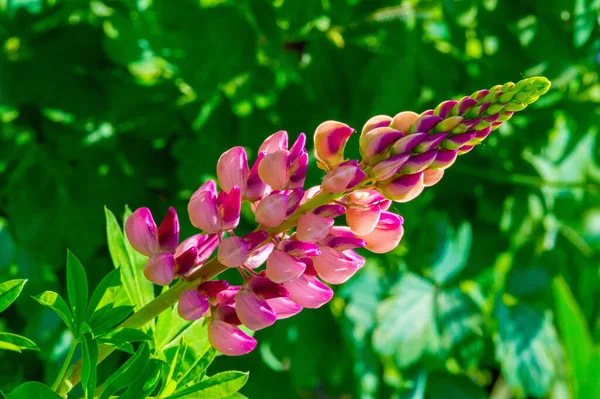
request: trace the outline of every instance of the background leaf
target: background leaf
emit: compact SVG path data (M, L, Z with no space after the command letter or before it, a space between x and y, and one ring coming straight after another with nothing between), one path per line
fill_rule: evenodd
M74 317L75 324L75 328L79 333L82 324L84 321L87 308L88 296L88 284L84 268L76 257L69 251L67 253L67 288L69 300Z
M20 294L27 280L18 279L6 281L0 284L0 312L4 311Z
M26 382L19 386L9 393L3 395L8 399L20 399L24 398L39 399L58 399L61 397L44 384L37 382Z
M21 352L23 350L39 350L36 344L32 341L25 337L14 334L8 333L0 333L0 349L12 350L17 352Z

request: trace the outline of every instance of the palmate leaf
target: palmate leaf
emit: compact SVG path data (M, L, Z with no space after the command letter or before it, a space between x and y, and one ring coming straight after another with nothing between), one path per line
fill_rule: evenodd
M559 347L557 336L548 313L542 313L527 305L520 303L511 307L504 304L501 300L497 300L495 308L495 315L498 320L498 332L494 338L496 346L496 357L500 361L502 373L510 387L520 395L542 397L546 395L550 389L556 373L556 351Z
M435 352L438 347L438 334L434 318L435 286L428 281L412 273L406 273L392 291L393 296L381 302L377 310L377 326L373 334L373 346L381 354L388 356L394 355L397 364L401 367L406 367L417 361L426 352Z
M138 349L134 355L123 364L120 368L107 378L104 384L104 387L98 399L107 399L116 392L132 383L143 371L150 358L150 353L148 345L144 343Z
M36 301L43 305L48 307L58 314L58 315L63 321L75 336L76 332L74 325L73 316L67 304L61 296L55 292L51 291L46 291L43 293L33 297Z
M91 324L91 321L99 317L113 306L119 290L121 289L121 272L119 268L113 270L102 279L94 291L89 302L86 317L86 321Z

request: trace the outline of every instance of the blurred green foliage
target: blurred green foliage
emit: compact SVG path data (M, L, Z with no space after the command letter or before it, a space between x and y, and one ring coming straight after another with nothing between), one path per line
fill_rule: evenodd
M518 115L448 171L441 182L410 203L393 205L405 219L405 237L396 251L383 257L370 255L366 267L338 291L330 305L316 311L308 310L255 335L261 344L253 354L240 358L217 358L211 370L250 370L250 377L242 392L250 398L453 398L564 397L570 391L585 399L600 391L592 385L598 378L585 370L600 370L600 315L600 171L597 145L600 116L600 1L596 0L421 0L194 0L0 0L0 281L23 277L29 280L16 304L1 314L0 331L24 334L43 350L24 354L0 353L0 388L6 393L25 380L52 381L70 345L70 336L55 314L28 297L50 289L66 295L64 251L68 246L83 261L92 289L112 267L106 243L103 208L150 206L158 215L172 205L184 216L188 197L205 179L214 175L217 157L232 145L246 145L251 157L264 137L283 128L293 136L312 131L322 120L337 119L358 128L372 115L433 108L437 103L525 76L547 75L554 88L534 105ZM322 174L312 165L308 183L317 184ZM114 355L106 363L114 370L124 360ZM349 142L349 155L357 155L356 141ZM183 222L183 233L192 233L191 225Z

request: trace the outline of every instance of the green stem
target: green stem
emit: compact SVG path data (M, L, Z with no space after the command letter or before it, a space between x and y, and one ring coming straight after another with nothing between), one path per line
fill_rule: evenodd
M140 328L168 309L177 302L182 292L196 286L200 283L211 279L226 269L215 257L210 260L200 268L185 279L180 280L168 290L150 302L123 322L119 327ZM274 228L267 228L266 231L272 236L288 230L295 226L300 216L310 212L319 206L327 204L336 199L343 197L346 193L335 194L322 192L302 205L287 219L280 225ZM61 377L58 381L61 392L57 392L63 395L69 392L80 380L80 373L83 361L79 360L71 366L68 372L61 371ZM99 349L98 364L114 351L115 347L100 345ZM64 373L68 376L64 383L60 384Z
M73 340L67 353L64 361L55 381L52 386L52 390L57 391L62 381L69 366L77 346L78 342L74 337Z

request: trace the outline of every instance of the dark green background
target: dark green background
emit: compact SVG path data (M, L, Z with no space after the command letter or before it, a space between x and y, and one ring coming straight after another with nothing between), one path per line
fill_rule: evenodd
M249 383L242 391L251 398L370 398L407 397L452 398L509 397L501 390L508 384L518 396L557 397L566 389L564 354L553 318L552 279L561 274L569 283L596 341L600 341L599 295L600 203L597 139L600 114L598 0L499 1L495 0L428 1L292 0L124 0L120 1L44 0L2 0L0 4L0 277L30 279L17 303L2 315L0 329L26 335L42 347L42 353L0 353L0 388L6 392L25 380L51 381L69 344L60 319L28 297L48 289L65 293L65 249L70 248L85 265L92 287L112 268L105 241L104 205L121 215L126 203L132 208L148 205L159 219L171 204L179 211L184 234L194 233L185 215L187 198L202 182L214 175L218 156L233 145L245 145L252 160L263 138L283 128L294 138L302 131L311 136L320 121L337 119L359 129L371 115L428 110L440 102L528 76L543 75L552 80L552 91L522 112L448 170L443 180L410 203L392 207L405 218L406 235L398 249L385 256L368 255L368 265L337 292L329 307L306 311L255 335L261 344L253 354L240 358L219 358L211 369L251 370ZM312 163L307 183L318 184L322 174ZM348 156L358 156L356 137L348 144ZM115 357L103 367L114 368L122 359ZM252 219L246 217L244 228L251 228Z

